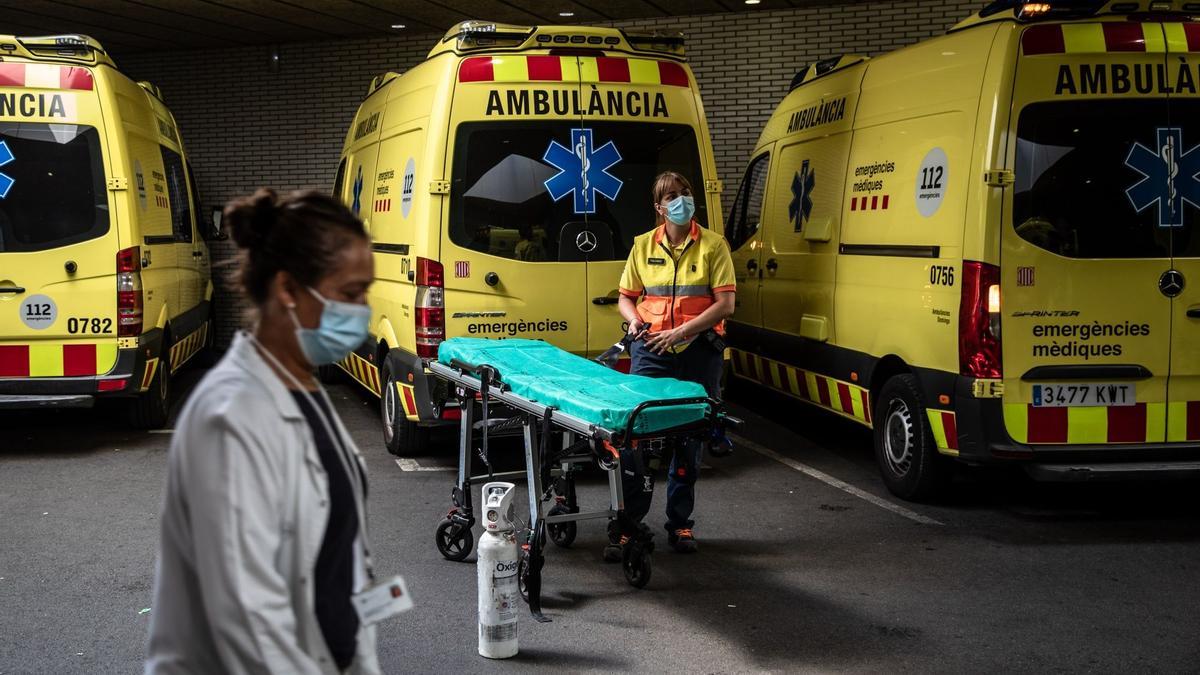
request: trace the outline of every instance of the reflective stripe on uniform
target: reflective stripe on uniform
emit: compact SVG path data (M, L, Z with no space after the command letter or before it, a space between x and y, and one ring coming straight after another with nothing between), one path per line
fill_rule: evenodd
M714 293L712 287L708 285L679 285L674 287L670 286L649 286L645 287L644 292L647 296L661 296L668 297L672 295L679 297L697 297L710 296Z

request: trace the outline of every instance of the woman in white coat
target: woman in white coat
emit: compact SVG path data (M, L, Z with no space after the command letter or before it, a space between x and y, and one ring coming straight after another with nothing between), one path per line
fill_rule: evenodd
M370 314L365 297L374 277L370 244L362 223L337 200L315 193L297 193L282 200L268 189L229 204L224 218L242 252L240 281L258 316L253 333L240 332L226 356L200 383L181 414L171 446L146 667L146 673L379 673L373 627L362 626L350 599L373 579L365 519L366 476L358 452L313 374L316 367L340 361L366 338Z

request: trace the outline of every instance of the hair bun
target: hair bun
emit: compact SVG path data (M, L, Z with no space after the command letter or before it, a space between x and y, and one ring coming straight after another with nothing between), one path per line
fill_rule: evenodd
M225 208L224 215L234 240L239 247L254 252L262 247L279 220L279 207L276 193L268 188L261 188L252 195L232 200Z

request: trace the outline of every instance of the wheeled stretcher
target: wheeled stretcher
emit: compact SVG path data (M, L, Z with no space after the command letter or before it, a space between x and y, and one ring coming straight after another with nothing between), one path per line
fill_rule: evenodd
M518 538L522 549L518 571L520 588L535 618L545 622L540 610L541 575L546 538L565 548L576 538L578 520L620 518L624 507L620 467L620 449L649 446L651 438L677 442L691 438L706 443L724 436L724 428L741 422L725 414L719 402L708 397L701 385L669 379L655 379L623 374L540 341L455 338L441 344L438 362L429 364L432 374L448 382L462 409L457 481L452 493L453 507L437 527L436 542L440 553L449 560L461 561L470 554L473 543L471 529L475 522L471 485L480 481L525 479L528 489L528 522ZM610 499L608 509L582 513L576 497L575 478L578 472L594 462L607 472ZM622 568L628 583L643 588L651 576L652 535L644 527L623 550ZM488 438L501 434L514 434L519 427L524 439L525 470L493 473ZM488 473L474 476L477 457Z

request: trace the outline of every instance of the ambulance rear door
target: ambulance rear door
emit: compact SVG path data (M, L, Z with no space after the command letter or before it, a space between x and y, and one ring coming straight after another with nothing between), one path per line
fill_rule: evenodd
M1131 151L1131 158L1140 172L1148 174L1146 187L1133 194L1143 202L1157 201L1151 208L1159 217L1159 227L1170 231L1174 264L1158 280L1158 291L1171 298L1171 363L1167 394L1167 442L1200 442L1200 23L1164 23L1168 55L1165 88L1169 88L1169 124L1145 130L1142 146Z
M108 166L106 131L93 76L89 69L32 63L0 62L0 377L95 375L112 369L116 359L116 261L119 248L117 222L111 215L107 186Z
M554 143L561 144L565 158L575 157L569 139L579 123L562 104L562 92L577 91L577 85L564 85L561 79L579 80L575 58L529 57L524 54L467 57L459 63L447 150L450 198L446 201L441 255L445 276L446 336L541 339L579 355L587 352L586 260L574 254L576 238L582 237L572 199L553 199L545 183L559 173L544 157ZM554 67L556 78L542 82L540 68ZM551 89L559 106L551 105ZM528 58L536 59L531 74Z
M1177 69L1167 58L1163 24L1122 21L1035 25L1024 29L1018 61L1009 151L1015 185L1007 191L1001 238L1000 296L1005 425L1014 441L1040 446L1068 446L1161 443L1166 437L1168 375L1171 362L1172 301L1164 291L1164 275L1171 267L1174 213L1167 191L1166 158L1181 156L1164 76Z
M655 178L664 171L676 171L692 183L696 212L694 218L704 226L720 226L721 214L710 210L709 176L704 168L711 165L701 131L703 123L696 94L686 67L674 61L649 57L591 56L585 52L573 57L580 74L578 82L572 82L572 110L579 113L579 124L549 146L544 157L558 172L546 185L552 197L561 195L561 202L570 202L575 221L560 238L559 256L587 261L587 348L591 356L603 352L623 336L628 327L618 310L618 285L636 236L656 228L652 189ZM561 151L572 147L573 157Z

